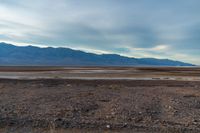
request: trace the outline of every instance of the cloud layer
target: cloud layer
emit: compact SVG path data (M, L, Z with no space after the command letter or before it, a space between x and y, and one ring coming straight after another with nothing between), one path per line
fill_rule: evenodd
M48 0L0 0L0 41L11 42L21 45L28 44L51 46L56 46L68 47L92 52L105 53L114 53L134 57L147 57L166 58L179 60L193 63L200 64L200 19L199 15L200 11L200 0L170 0L166 1L162 0L103 0L99 1L89 0L56 0L58 1Z

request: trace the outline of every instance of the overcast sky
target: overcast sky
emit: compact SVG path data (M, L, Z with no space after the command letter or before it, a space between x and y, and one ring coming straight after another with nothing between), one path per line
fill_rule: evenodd
M19 45L27 45L66 47L97 53L114 53L134 57L144 57L165 58L200 64L200 0L0 0L0 42L7 42Z

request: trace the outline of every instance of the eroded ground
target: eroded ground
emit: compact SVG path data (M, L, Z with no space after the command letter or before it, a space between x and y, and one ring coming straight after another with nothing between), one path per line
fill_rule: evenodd
M64 68L8 68L0 68L0 76L2 76L0 80L0 132L4 133L36 133L40 132L44 133L85 132L131 132L144 133L167 132L177 133L200 132L200 80L198 80L200 76L200 68ZM128 79L125 77L132 77ZM2 77L6 75L8 77ZM83 77L87 77L85 80Z

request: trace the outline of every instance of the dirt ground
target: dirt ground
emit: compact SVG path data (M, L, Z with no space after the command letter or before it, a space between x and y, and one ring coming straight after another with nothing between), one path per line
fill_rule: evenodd
M2 76L0 80L0 133L80 133L100 133L104 132L109 133L133 132L138 133L200 133L200 80L197 79L200 77L200 68L75 68L45 68L17 68L0 68L0 76ZM74 79L73 76L80 77L89 77L89 79L79 78ZM153 77L152 79L142 79L142 77ZM41 77L46 74L52 78ZM38 75L34 78L27 78L25 77ZM18 77L23 75L27 75L22 79ZM122 78L124 77L131 77L130 79ZM36 78L39 74L41 78ZM14 74L17 78L13 79ZM163 80L161 77L165 77Z

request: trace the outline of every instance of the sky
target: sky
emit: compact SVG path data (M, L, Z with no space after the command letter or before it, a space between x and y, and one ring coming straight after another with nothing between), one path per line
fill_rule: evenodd
M153 58L170 59L182 61L200 65L200 0L0 0L0 42L6 42L18 45L32 45L44 47L48 46L55 47L66 47L99 54L104 53L118 54L131 57L144 58Z

